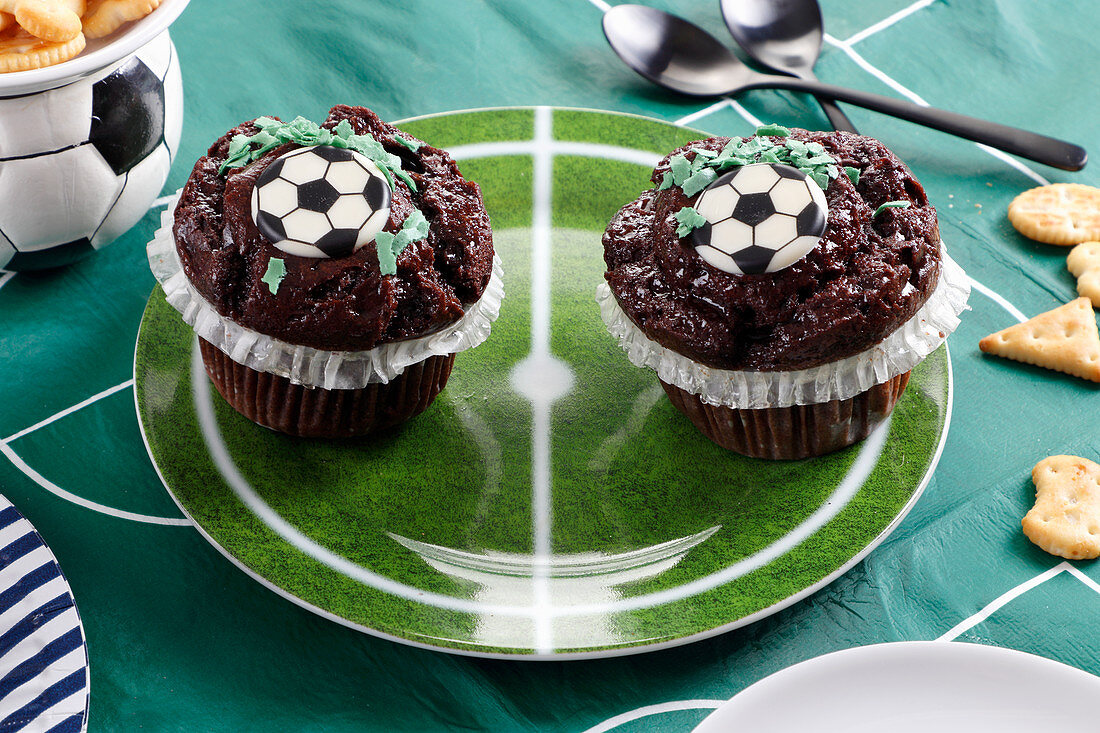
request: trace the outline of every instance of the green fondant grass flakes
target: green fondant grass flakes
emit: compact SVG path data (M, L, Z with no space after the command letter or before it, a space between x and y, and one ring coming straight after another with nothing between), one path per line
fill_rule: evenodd
M697 212L694 208L689 206L681 209L674 215L679 224L677 228L677 235L680 237L685 237L695 229L700 227L707 223L706 218Z
M267 284L270 291L273 295L277 294L281 283L286 274L285 260L273 257L269 259L266 271L261 280Z
M873 218L878 216L887 209L906 209L911 206L911 202L907 201L888 201L878 206L873 214Z

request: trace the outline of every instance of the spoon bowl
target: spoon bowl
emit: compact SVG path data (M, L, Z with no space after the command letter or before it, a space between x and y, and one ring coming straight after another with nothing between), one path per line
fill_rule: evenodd
M817 0L721 0L721 7L723 18L732 36L752 59L771 69L799 76L810 75L821 52L823 36L823 21Z
M603 29L608 42L624 62L642 76L659 85L687 95L698 96L720 96L743 84L751 82L755 73L739 60L719 41L701 28L681 18L650 7L638 5L619 5L606 12L603 18Z
M769 69L805 79L816 80L813 69L821 53L824 27L821 11L817 0L721 0L721 9L724 21L732 37L751 59ZM856 128L847 117L830 99L818 98L822 108L834 129L856 132Z
M735 95L747 90L768 88L807 92L830 99L843 101L949 133L1064 170L1081 170L1087 161L1087 152L1079 146L1042 135L942 110L921 106L902 100L826 84L810 79L760 73L750 69L712 36L694 24L656 9L637 5L617 5L603 15L603 30L613 50L636 72L660 86L690 96L716 96Z

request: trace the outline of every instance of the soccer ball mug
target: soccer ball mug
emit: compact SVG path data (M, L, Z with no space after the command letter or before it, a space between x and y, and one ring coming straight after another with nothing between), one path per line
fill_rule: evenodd
M54 67L0 75L0 268L18 271L45 269L69 264L114 241L142 218L161 192L179 144L183 113L180 65L166 27L186 5L186 0L168 0L157 11L97 49Z

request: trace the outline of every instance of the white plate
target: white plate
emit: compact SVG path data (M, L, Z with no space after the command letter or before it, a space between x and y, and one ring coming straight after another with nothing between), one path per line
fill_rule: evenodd
M158 8L142 19L125 25L114 33L104 39L89 39L84 51L72 59L58 64L37 69L0 74L0 97L22 95L58 87L99 71L124 58L149 42L167 28L183 11L190 0L163 0Z
M901 642L854 648L821 656L779 671L749 687L718 708L695 729L695 733L750 731L757 733L786 733L803 730L818 733L928 733L1034 733L1038 731L1100 730L1097 702L1100 698L1100 678L1046 658L998 647L956 642Z

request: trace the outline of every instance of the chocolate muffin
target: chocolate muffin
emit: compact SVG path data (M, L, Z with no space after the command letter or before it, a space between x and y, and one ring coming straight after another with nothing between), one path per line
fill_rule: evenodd
M170 300L198 332L206 370L223 397L241 413L263 425L295 435L329 437L361 435L402 422L426 409L447 381L456 352L483 342L498 311L502 292L489 219L477 184L464 179L451 156L383 122L369 109L339 105L320 126L300 118L290 123L267 117L240 124L218 139L195 165L163 233L150 246L150 261Z
M878 140L846 132L812 132L771 126L750 138L711 137L671 152L653 170L653 188L622 208L610 223L603 238L607 281L600 298L607 324L636 363L656 369L672 402L715 442L738 452L767 458L798 458L833 451L863 438L889 414L907 383L910 368L940 344L955 326L969 287L951 262L952 281L939 287L946 268L935 211L912 172Z

